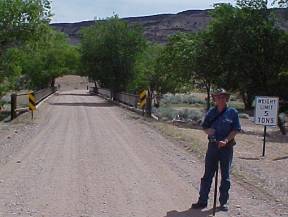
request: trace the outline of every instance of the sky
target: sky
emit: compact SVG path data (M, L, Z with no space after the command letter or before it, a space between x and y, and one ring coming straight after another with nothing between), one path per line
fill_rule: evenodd
M113 14L117 14L120 18L129 17L133 17L153 15L167 13L176 13L187 10L206 9L213 8L213 4L221 2L224 3L230 3L234 4L235 0L52 0L52 12L54 15L51 23L61 23L65 22L67 23L84 21L89 20L97 19L101 18L101 19L113 16Z

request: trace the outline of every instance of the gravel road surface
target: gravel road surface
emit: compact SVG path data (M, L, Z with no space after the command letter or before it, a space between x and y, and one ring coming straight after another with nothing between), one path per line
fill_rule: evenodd
M170 141L151 128L141 117L111 104L96 96L91 96L84 90L61 91L48 99L40 108L33 123L29 122L28 126L18 129L19 132L11 131L13 122L10 130L1 134L0 145L1 154L0 175L0 217L7 217L17 216L54 217L185 217L189 216L198 217L211 216L212 201L209 207L201 211L190 210L191 203L197 200L199 183L203 172L203 163L190 153L185 151L180 145ZM251 190L245 188L233 181L230 209L228 213L218 211L215 216L245 216L249 217L258 216L265 217L284 216L288 215L276 207L272 207L269 202L258 198Z

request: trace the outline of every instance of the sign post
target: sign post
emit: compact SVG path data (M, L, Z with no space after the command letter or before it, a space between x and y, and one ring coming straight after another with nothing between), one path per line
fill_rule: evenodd
M264 134L263 143L263 147L262 156L264 157L265 156L266 144L266 136L267 126L264 126Z
M11 97L11 120L15 119L17 115L16 113L17 101L17 96L16 94L12 94Z
M139 97L140 108L143 110L143 115L144 117L145 106L146 108L147 99L148 91L146 90L144 90L140 92Z
M36 109L36 99L33 91L32 91L28 94L29 102L29 106L28 104L29 109L32 113L31 112L32 116L32 121L34 117L34 116L33 114Z
M263 149L262 156L264 157L265 156L266 142L266 138L267 126L275 126L277 125L278 117L277 119L278 114L279 102L279 98L275 97L274 97L257 96L255 99L256 103L255 108L255 124L264 126L264 130Z

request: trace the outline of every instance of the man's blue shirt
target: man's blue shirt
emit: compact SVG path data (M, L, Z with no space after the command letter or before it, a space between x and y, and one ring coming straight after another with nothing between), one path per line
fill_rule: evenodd
M240 131L241 129L238 113L237 109L227 107L224 113L215 120L211 126L211 121L220 113L217 109L217 107L212 107L207 113L202 124L203 129L211 128L215 129L215 134L214 136L218 142L219 141L226 139L230 132L235 131Z

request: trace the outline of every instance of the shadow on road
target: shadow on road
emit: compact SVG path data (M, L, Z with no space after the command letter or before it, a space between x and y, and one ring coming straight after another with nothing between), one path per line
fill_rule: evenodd
M84 102L80 102L78 103L49 103L50 105L57 106L70 106L74 107L72 106L76 107L78 106L93 107L110 107L114 106L113 104L104 102L105 103L90 103Z
M204 210L203 212L203 210L195 209L191 209L181 212L175 211L175 210L168 212L166 216L163 217L208 217L212 216L212 211L213 211L212 209L208 210Z
M81 94L73 93L58 93L54 95L61 96L94 96L92 94L86 93Z

